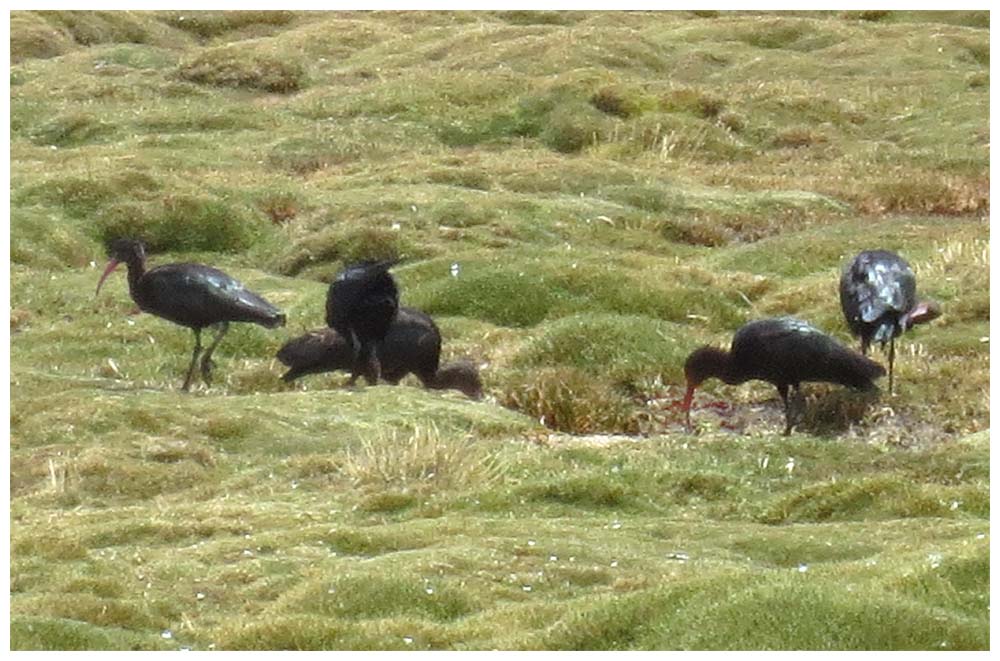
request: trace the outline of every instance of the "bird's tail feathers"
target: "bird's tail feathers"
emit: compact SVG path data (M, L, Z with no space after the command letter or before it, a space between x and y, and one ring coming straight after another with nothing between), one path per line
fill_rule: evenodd
M872 390L877 388L873 382L877 378L886 375L886 369L880 364L859 353L851 351L843 364L844 383L860 390Z
M261 324L267 328L273 328L284 327L287 322L287 315L283 312L277 312L266 319L266 320Z
M886 320L881 323L876 329L871 338L871 342L876 343L884 347L893 337L899 335L902 329L897 330L897 326L894 321Z

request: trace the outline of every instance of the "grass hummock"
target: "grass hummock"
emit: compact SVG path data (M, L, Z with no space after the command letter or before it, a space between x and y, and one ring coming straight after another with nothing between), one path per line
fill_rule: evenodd
M12 649L312 650L987 649L989 645L989 13L985 11L615 12L517 10L472 12L128 11L14 11L11 15L10 403L11 645ZM806 418L786 439L780 402L770 384L707 384L695 399L694 434L683 433L683 359L699 345L724 346L743 322L767 316L795 314L854 347L836 300L840 269L855 253L874 248L894 249L914 267L921 296L941 303L943 315L897 341L896 395L865 398L833 386L806 384ZM400 386L344 387L344 374L321 374L285 385L275 354L284 341L322 324L326 288L345 263L394 258L402 302L433 315L444 338L441 361L471 359L482 372L485 400L423 389L411 376ZM124 277L112 277L94 298L107 241L125 233L148 243L151 265L192 260L220 267L288 313L287 328L234 327L216 354L220 380L186 395L177 389L191 334L151 315L134 314Z

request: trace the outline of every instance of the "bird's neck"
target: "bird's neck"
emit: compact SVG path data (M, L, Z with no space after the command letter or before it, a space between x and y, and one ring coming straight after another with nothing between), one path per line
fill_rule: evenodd
M749 379L737 370L734 363L727 353L727 360L719 364L718 369L717 377L725 383L729 385L734 385L741 384Z
M130 294L134 301L139 293L139 283L146 271L144 261L138 257L132 257L125 261L127 272L127 277Z
M730 353L721 349L713 349L704 353L702 372L707 377L714 377L719 379L725 383L731 385L742 383L747 380L739 371L734 362Z

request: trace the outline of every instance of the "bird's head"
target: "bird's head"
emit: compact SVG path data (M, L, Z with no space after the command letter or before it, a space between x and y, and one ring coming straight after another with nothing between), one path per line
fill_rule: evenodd
M110 274L122 263L129 265L136 264L141 267L145 261L145 247L141 241L129 238L119 238L110 243L108 249L109 261L98 283L95 295L98 295L103 283Z
M441 366L435 379L438 388L457 389L472 399L479 400L483 398L483 388L478 369L472 362L461 360Z
M332 371L340 369L350 369L354 361L354 352L349 342L333 329L326 328L308 332L304 335L288 341L281 347L276 356L285 366L295 369L303 369L309 367L322 367L324 371Z
M110 258L122 262L127 262L136 258L144 260L146 255L145 250L145 245L142 241L132 238L119 238L112 241L108 246L108 254Z
M713 377L724 378L729 374L729 354L721 349L709 346L703 346L692 352L687 358L684 368L687 386L684 398L682 402L682 409L685 414L685 424L688 430L691 431L690 412L695 390L706 380Z
M930 300L926 301L921 301L911 310L906 315L903 322L905 330L917 324L926 323L941 316L942 309L939 303L935 301Z

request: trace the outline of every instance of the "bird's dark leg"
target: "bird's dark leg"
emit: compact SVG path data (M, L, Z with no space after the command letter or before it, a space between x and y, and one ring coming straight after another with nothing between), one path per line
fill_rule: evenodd
M185 391L189 390L190 384L193 376L196 363L202 348L201 346L200 335L201 329L197 328L193 329L196 340L191 362L184 382L181 389Z
M370 343L362 346L358 363L358 373L364 376L369 385L377 385L379 379L381 374L380 363L377 354L375 343Z
M801 384L797 383L793 385L793 392L791 400L796 409L794 412L794 418L791 426L794 426L801 422L805 414L805 398L801 391Z
M357 379L363 374L359 368L363 357L363 346L353 331L347 330L344 334L351 344L352 354L351 376L348 382L348 386L353 387L356 385Z
M378 349L379 341L371 344L369 365L372 376L371 385L377 385L378 381L381 377L381 364L378 355Z
M201 361L201 371L203 379L206 385L211 385L211 371L214 366L214 362L211 359L212 354L228 330L229 326L229 322L223 321L218 324L219 329L215 338L204 354Z
M786 425L783 435L787 436L790 434L793 424L791 407L789 397L789 384L782 384L776 386L783 402L785 411Z
M890 397L894 395L894 378L893 371L895 351L894 350L894 336L890 340L890 344L888 357L889 367L889 393Z

